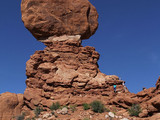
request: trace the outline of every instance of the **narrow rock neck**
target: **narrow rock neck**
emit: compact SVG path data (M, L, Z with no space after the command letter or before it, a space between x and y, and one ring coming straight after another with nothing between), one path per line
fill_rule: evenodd
M53 37L55 36L51 37L47 38L49 39L43 40L39 40L42 42L48 47L49 47L49 48L54 46L54 44L64 45L73 46L80 47L81 45L82 40L80 38L81 36L80 35L70 36L65 35L58 37Z

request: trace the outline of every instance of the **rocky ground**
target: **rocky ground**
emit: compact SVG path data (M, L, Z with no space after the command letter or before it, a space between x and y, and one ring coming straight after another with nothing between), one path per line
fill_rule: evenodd
M124 109L119 107L115 105L105 105L106 110L103 110L105 111L101 113L97 113L92 110L92 108L90 108L87 110L85 110L83 105L76 106L78 105L74 104L74 105L62 106L61 107L61 104L57 110L47 110L47 111L43 109L42 111L37 109L34 110L29 112L25 112L24 119L25 117L25 120L60 120L159 120L160 118L160 113L157 113L152 116L143 118L132 116L131 117L127 109ZM23 115L16 117L15 118L19 120L23 120ZM41 111L41 112L38 113L38 111Z

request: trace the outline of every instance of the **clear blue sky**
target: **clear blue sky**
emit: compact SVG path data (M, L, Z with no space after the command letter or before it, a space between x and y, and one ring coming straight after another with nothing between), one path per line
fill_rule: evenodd
M90 0L91 3L96 7L99 14L99 27L95 35L88 40L83 41L83 46L93 46L100 53L100 57L99 64L101 72L102 72L108 75L113 74L117 75L126 81L126 85L130 91L136 93L142 90L142 87L154 87L157 80L160 74L160 8L160 0ZM25 82L26 77L25 74L25 64L32 54L37 50L42 50L45 46L41 43L36 40L25 28L21 20L20 4L20 0L12 0L8 1L2 0L0 6L0 41L1 39L0 48L0 94L7 91L15 93L23 93L26 87Z

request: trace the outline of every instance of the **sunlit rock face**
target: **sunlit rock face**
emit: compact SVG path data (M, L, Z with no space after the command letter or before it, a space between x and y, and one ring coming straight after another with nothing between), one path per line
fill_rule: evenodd
M22 108L24 104L22 103L24 102L23 99L23 94L18 94L7 92L0 94L0 120L14 120L14 118L13 117L21 115Z
M34 55L32 55L30 59L26 64L26 69L27 81L26 79L27 88L24 93L25 103L32 109L39 105L44 107L48 107L54 102L58 101L65 105L65 104L75 102L75 100L77 104L82 104L88 97L79 98L78 96L83 96L88 95L92 96L97 95L108 95L113 94L114 90L113 89L113 84L117 84L117 92L125 92L124 86L122 85L123 81L116 76L106 75L100 72L97 62L99 58L99 53L95 51L95 48L89 46L83 47L81 44L80 34L75 36L67 36L55 37L42 41L47 46L44 50L36 51Z

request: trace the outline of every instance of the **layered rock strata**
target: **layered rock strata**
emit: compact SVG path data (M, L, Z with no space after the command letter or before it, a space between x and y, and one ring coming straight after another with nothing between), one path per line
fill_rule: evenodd
M95 48L89 46L83 47L81 45L81 40L79 35L75 36L71 36L53 37L47 40L41 41L47 46L44 50L36 51L34 55L32 55L30 59L26 64L26 72L27 78L26 83L27 87L24 93L25 104L31 109L33 109L37 106L49 107L52 103L58 101L62 104L68 104L73 103L82 104L84 101L80 98L74 96L79 96L92 95L90 96L98 95L107 96L114 93L113 86L115 83L117 86L117 92L123 92L127 91L122 84L124 82L116 76L108 76L100 72L97 62L99 58L99 53L95 51Z
M87 39L92 35L94 34L98 26L98 14L95 7L87 0L22 0L21 6L22 20L23 21L26 28L32 33L35 38L39 40L44 39L46 39L51 36L73 35L81 35L81 39Z
M136 94L128 92L129 93L122 93L118 94L114 97L111 98L108 102L108 104L112 105L116 105L118 107L126 109L130 108L133 104L139 104L141 107L141 113L138 115L141 117L148 117L154 115L160 111L160 99L159 101L160 93L160 87L159 89L160 81L160 76L156 83L156 87L148 88L150 89L145 89L140 92L139 92Z
M159 89L160 81L160 77L159 77L156 83L156 87L151 87L153 88L146 89L136 94L138 95L136 95L140 100L140 102L142 109L143 107L142 112L140 115L142 117L144 117L151 116L159 112L160 110L160 99L159 101L160 93L160 87Z

